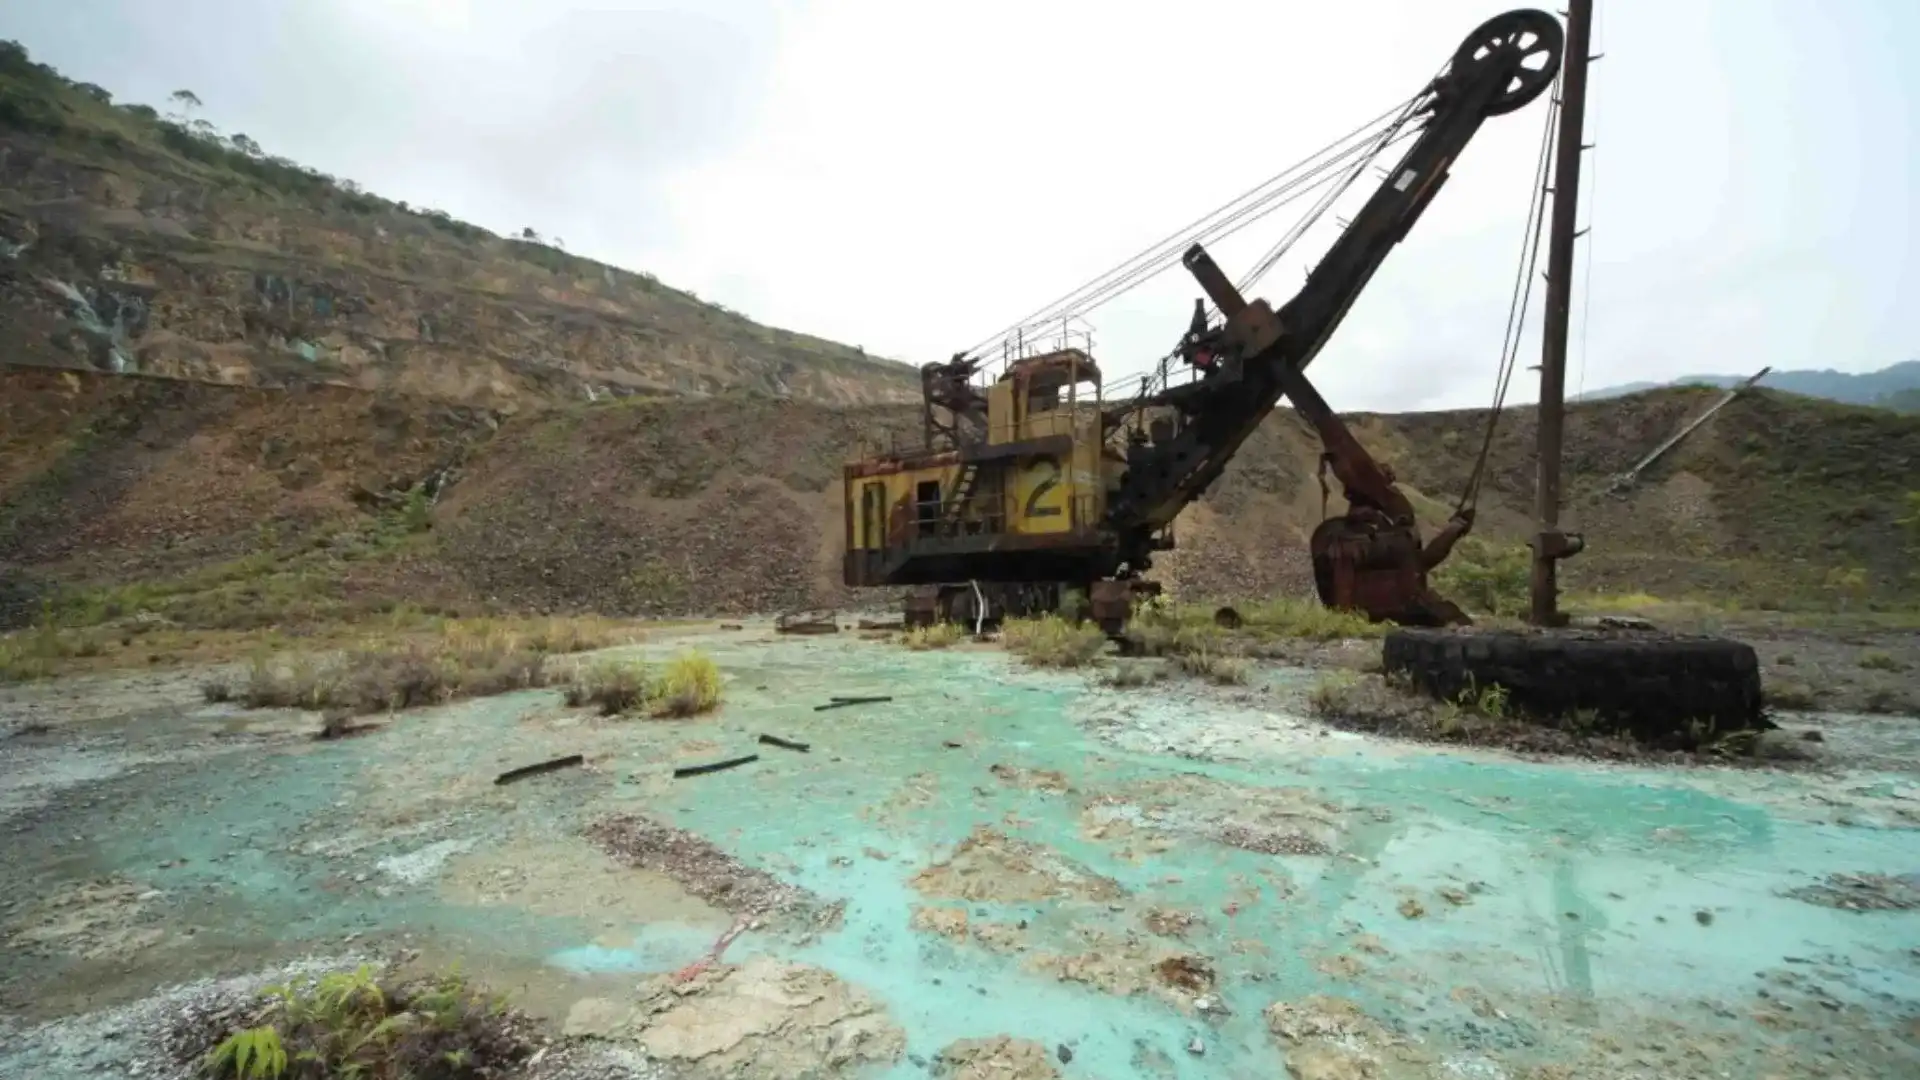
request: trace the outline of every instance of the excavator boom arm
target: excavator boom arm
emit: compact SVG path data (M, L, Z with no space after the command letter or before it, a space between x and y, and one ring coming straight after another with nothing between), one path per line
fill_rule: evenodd
M1319 352L1394 246L1406 235L1446 179L1448 169L1487 118L1513 111L1539 96L1557 75L1563 41L1562 25L1549 13L1521 9L1491 19L1463 41L1445 72L1428 89L1422 133L1314 269L1301 290L1275 313L1264 301L1246 301L1197 243L1183 260L1225 319L1226 361L1200 381L1163 396L1189 418L1172 440L1135 449L1109 514L1121 538L1121 561L1138 568L1152 548L1151 537L1212 484L1247 438L1285 395L1316 426L1345 483L1365 491L1397 492L1301 373Z

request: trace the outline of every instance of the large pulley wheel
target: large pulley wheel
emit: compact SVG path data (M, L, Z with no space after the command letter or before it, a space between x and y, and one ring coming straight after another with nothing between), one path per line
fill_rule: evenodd
M1547 12L1533 9L1519 9L1491 18L1463 40L1452 58L1448 73L1457 75L1469 68L1495 64L1512 71L1504 88L1486 105L1485 116L1503 115L1527 105L1551 85L1559 71L1564 45L1564 30L1560 21Z
M1576 717L1603 730L1622 731L1656 746L1690 747L1727 732L1775 727L1764 715L1757 655L1750 644L1724 639L1645 632L1568 629L1536 632L1414 629L1390 631L1384 642L1383 667L1435 698L1456 701L1496 685L1504 689L1508 703L1523 714L1544 718Z

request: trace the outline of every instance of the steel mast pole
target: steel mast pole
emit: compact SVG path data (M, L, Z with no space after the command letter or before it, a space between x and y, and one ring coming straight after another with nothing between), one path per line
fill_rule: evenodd
M1565 376L1578 193L1593 0L1570 0L1562 75L1549 245L1538 420L1536 516L1530 595L1530 621L1537 626L1564 625L1566 619L1557 606L1556 561L1582 550L1582 538L1563 533L1559 527Z

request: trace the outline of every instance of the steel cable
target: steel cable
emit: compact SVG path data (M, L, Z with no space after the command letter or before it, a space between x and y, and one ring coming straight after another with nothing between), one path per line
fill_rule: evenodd
M1363 138L1388 119L1403 115L1410 105L1425 96L1425 92L1399 104L1203 216L998 333L986 338L966 354L975 355L1025 328L1051 320L1089 294L1107 298L1131 288L1162 267L1156 265L1188 247L1199 236L1217 232L1224 226L1241 220L1334 165L1338 164L1367 147ZM1315 161L1337 151L1333 158L1314 166Z
M1537 263L1540 239L1546 219L1547 187L1553 139L1559 115L1557 78L1551 105L1547 112L1535 174L1535 189L1531 200L1499 364L1496 375L1495 393L1482 443L1474 466L1454 511L1456 516L1471 507L1475 508L1518 354Z

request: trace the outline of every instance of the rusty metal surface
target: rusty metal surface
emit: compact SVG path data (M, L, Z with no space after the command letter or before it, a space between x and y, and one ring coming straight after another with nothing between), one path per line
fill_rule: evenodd
M1136 398L1129 409L1100 413L1101 507L1060 533L1024 534L959 513L987 473L978 464L1074 447L1073 437L1055 436L988 446L987 438L1010 399L1100 376L1089 354L1072 347L1011 359L992 385L974 385L983 361L963 355L921 368L929 450L881 455L846 466L846 482L919 471L954 470L956 497L931 535L904 500L894 504L883 546L846 551L842 577L849 586L920 585L935 591L909 599L909 620L937 618L961 582L993 583L1010 599L1022 585L1043 591L1048 582L1085 582L1096 617L1104 623L1129 616L1154 553L1169 547L1172 520L1211 485L1248 436L1284 396L1311 423L1326 448L1326 459L1348 498L1348 514L1323 523L1309 544L1323 601L1383 619L1423 624L1467 622L1463 613L1429 589L1426 573L1451 547L1451 534L1423 549L1411 503L1303 374L1381 265L1443 186L1451 166L1487 118L1513 111L1544 93L1558 72L1564 43L1560 23L1545 11L1521 10L1490 19L1462 41L1449 67L1409 107L1395 127L1418 115L1418 136L1291 299L1278 307L1245 296L1198 243L1182 259L1226 320L1219 330L1208 330L1203 305L1180 355L1204 370L1195 382ZM1165 413L1150 431L1139 422L1151 407ZM1110 439L1126 428L1124 451Z
M1416 528L1344 516L1326 519L1310 537L1310 546L1317 593L1326 607L1358 612L1375 621L1390 621L1406 625L1462 625L1472 622L1457 606L1432 590L1421 564L1422 546Z
M775 631L784 634L826 634L838 632L839 628L835 614L814 611L783 613L775 618Z
M954 467L961 463L961 453L955 450L879 456L848 464L843 467L843 476L849 480L889 475L916 470Z

